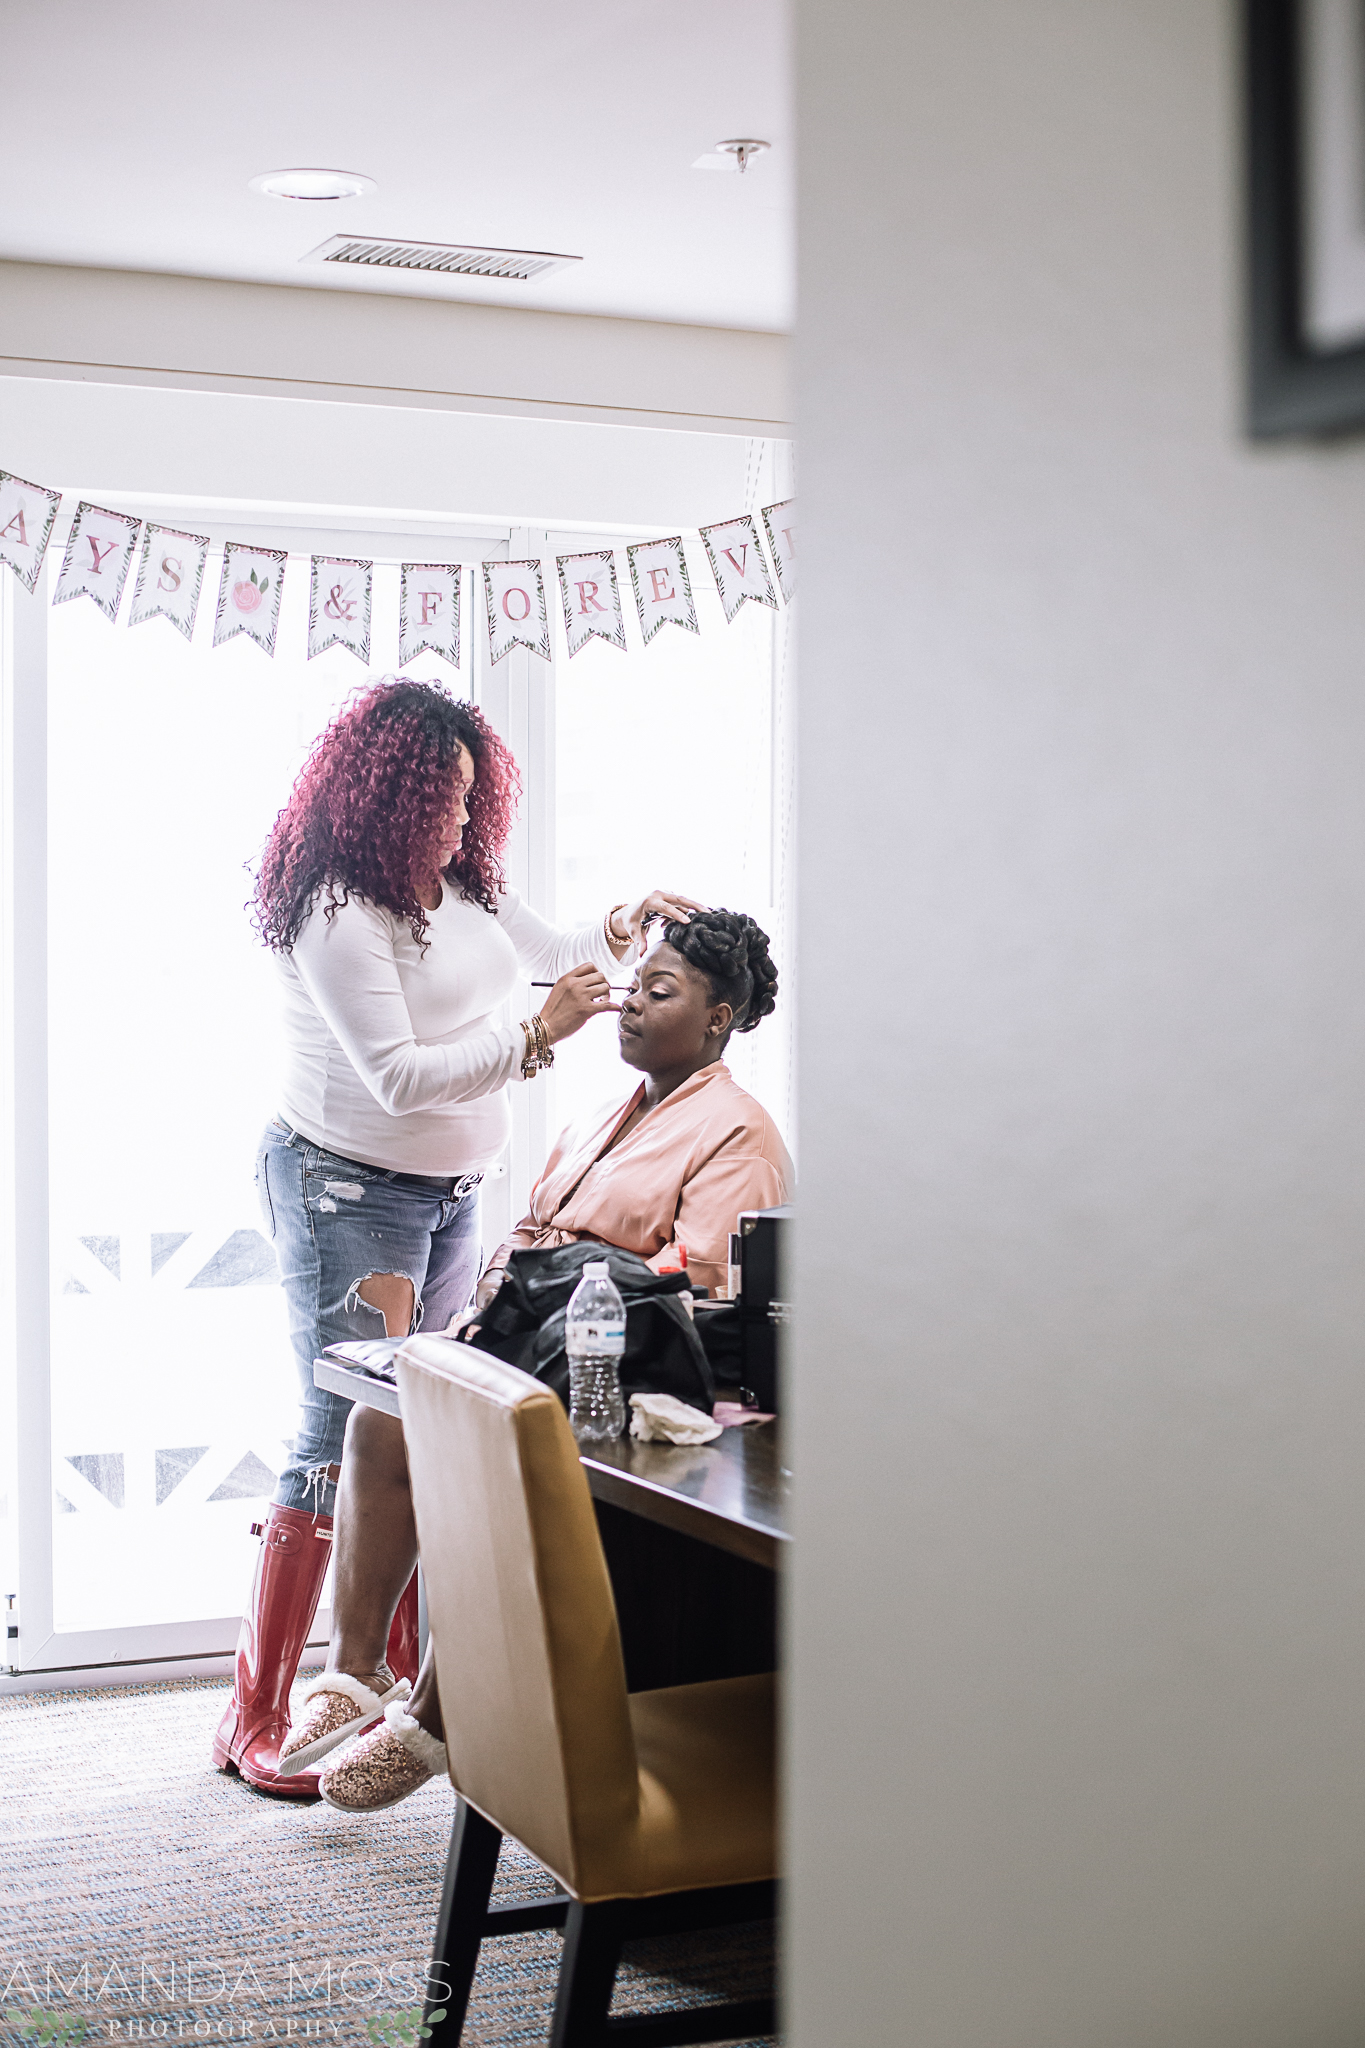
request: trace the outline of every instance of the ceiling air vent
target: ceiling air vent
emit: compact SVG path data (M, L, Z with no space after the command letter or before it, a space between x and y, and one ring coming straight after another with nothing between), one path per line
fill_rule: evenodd
M352 236L334 236L307 254L302 260L443 275L525 281L584 259L573 255Z

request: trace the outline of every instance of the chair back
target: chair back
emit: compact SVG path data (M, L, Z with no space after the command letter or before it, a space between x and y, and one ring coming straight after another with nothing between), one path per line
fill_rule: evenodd
M636 1819L639 1783L616 1612L590 1495L564 1409L556 1396L530 1376L471 1347L419 1335L398 1354L397 1375L452 1782L490 1822L522 1843L573 1892L586 1888L600 1856L615 1864L611 1846Z

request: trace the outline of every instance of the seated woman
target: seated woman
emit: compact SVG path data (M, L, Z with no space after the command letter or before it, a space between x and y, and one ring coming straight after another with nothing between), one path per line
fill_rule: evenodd
M693 1279L715 1289L726 1271L729 1235L741 1211L785 1202L792 1177L791 1163L776 1128L762 1107L734 1082L722 1058L732 1031L750 1031L774 1008L777 979L766 936L750 917L713 909L663 926L643 957L619 1014L621 1058L644 1076L628 1101L584 1134L563 1133L533 1191L529 1213L490 1260L475 1300L489 1299L513 1250L584 1240L605 1241L654 1261L679 1237L687 1244ZM395 1606L414 1568L416 1542L401 1425L376 1409L357 1406L350 1416L337 1503L331 1666L305 1692L303 1714L281 1748L280 1769L306 1768L368 1725L379 1709L369 1684L380 1668ZM322 1796L343 1810L370 1811L393 1804L447 1768L433 1661L429 1651L409 1709L398 1701L319 1778Z

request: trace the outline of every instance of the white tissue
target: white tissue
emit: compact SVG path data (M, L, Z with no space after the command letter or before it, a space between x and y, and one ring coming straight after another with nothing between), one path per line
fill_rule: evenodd
M631 1415L630 1436L643 1441L662 1441L680 1445L695 1445L710 1442L722 1434L722 1426L697 1409L670 1395L637 1393L630 1396Z

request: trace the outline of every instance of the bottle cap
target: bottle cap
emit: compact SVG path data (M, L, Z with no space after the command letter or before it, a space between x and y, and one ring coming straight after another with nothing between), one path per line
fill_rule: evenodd
M582 1278L592 1280L610 1278L610 1266L607 1260L591 1260L584 1263L582 1270Z

